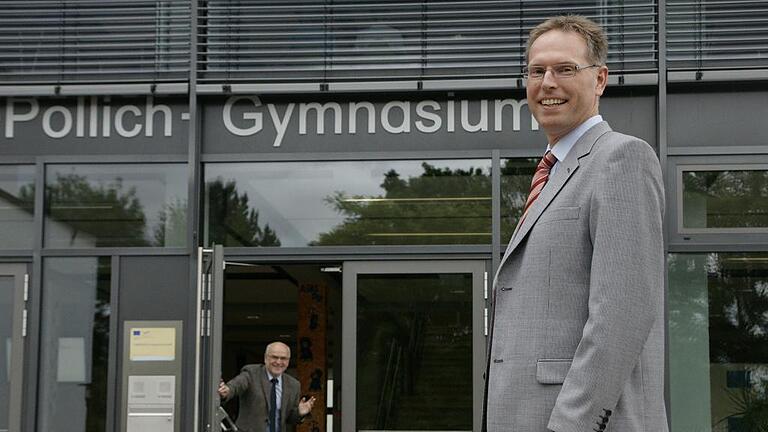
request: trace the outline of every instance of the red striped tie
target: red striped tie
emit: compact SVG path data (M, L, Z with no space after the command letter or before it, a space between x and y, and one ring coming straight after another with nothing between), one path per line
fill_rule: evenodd
M547 151L546 153L538 164L532 180L529 195L526 202L523 213L517 226L521 225L527 214L527 211L540 194L545 185L548 180L549 174L551 169L557 161L557 158L553 155L551 151Z

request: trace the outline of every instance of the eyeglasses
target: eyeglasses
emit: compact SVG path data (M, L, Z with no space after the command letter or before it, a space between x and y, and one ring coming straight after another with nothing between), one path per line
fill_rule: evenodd
M600 65L594 64L583 66L571 63L562 63L547 67L547 66L536 65L523 67L523 78L530 80L541 80L550 68L555 78L570 78L575 76L577 72L582 71L580 70L596 67L600 67Z
M267 356L270 360L277 361L289 361L290 358L285 356L277 356L270 354L267 355Z

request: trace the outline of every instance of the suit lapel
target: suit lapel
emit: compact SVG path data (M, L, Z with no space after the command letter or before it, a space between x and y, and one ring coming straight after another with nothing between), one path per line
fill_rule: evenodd
M269 413L271 409L271 383L268 378L266 369L263 365L260 369L259 374L260 375L259 380L264 397L266 408L267 406L267 418L269 418Z
M601 122L589 129L575 144L563 162L559 164L555 173L548 181L541 193L531 206L522 224L518 226L511 238L507 248L498 268L496 276L509 256L519 245L551 202L579 167L579 159L589 154L593 146L599 137L611 130L606 122Z

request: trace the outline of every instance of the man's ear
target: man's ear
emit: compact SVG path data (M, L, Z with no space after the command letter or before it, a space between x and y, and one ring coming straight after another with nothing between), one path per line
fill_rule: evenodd
M596 95L601 97L607 85L608 71L608 67L604 65L599 67L597 74Z

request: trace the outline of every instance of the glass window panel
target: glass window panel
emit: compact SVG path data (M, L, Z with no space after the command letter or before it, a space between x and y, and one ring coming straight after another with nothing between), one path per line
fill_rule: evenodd
M205 244L220 243L226 246L293 246L441 244L489 244L491 232L491 199L490 160L433 160L424 162L419 161L309 162L237 164L207 164L205 170L205 200L204 204Z
M768 228L768 170L730 170L726 171L683 171L683 228Z
M186 166L181 164L150 164L146 165L128 164L96 165L49 165L46 170L45 246L50 247L152 246L167 247L184 247L186 242L187 180Z
M367 274L357 276L357 430L472 430L472 408L472 274Z
M669 275L669 361L672 431L708 431L721 432L762 430L768 422L768 253L705 253L701 254L671 254L668 261Z
M11 353L12 327L14 283L14 277L10 276L0 276L0 431L7 430L9 426L10 392L10 371Z
M110 300L111 258L107 257L47 258L43 266L43 280L40 365L38 415L39 430L63 432L91 432L104 431L106 426L107 386L111 307Z
M501 164L501 235L502 253L506 244L510 239L522 214L529 191L535 168L538 163L537 158L521 158L517 159L502 159Z
M8 165L0 167L0 240L0 249L14 249L18 248L29 249L33 248L34 234L34 197L35 193L34 184L34 166L26 165Z

